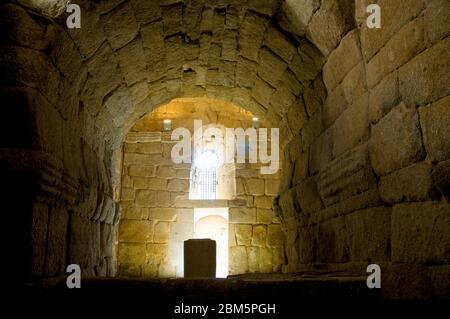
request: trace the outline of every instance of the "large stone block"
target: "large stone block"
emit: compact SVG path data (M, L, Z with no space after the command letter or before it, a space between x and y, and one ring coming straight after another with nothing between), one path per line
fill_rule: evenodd
M268 16L272 16L275 12L279 5L279 1L275 0L249 0L248 5L250 9L254 10L254 11Z
M345 216L346 231L349 238L349 257L351 261L390 261L391 213L391 209L386 207L377 207L355 212Z
M257 208L272 209L272 204L273 198L269 196L256 196L255 199L255 204Z
M150 242L153 238L153 230L151 221L141 220L121 220L119 228L119 242L128 242L143 243Z
M427 7L424 12L425 32L425 43L429 46L435 43L450 34L450 26L448 22L450 19L450 7L447 0L433 0L431 1L427 1Z
M399 101L399 93L398 72L394 71L383 79L377 86L370 90L369 97L369 115L371 123L376 123L390 111L394 106L398 105Z
M401 204L393 206L392 219L392 262L418 263L445 264L450 262L450 205L444 202L424 202L420 203Z
M236 243L240 246L247 246L251 245L252 237L252 225L244 224L238 224L234 225L235 229Z
M265 184L264 180L260 179L252 178L251 179L247 179L245 182L246 193L249 194L256 196L261 196L265 195Z
M161 10L159 2L155 1L137 0L132 0L131 2L137 22L142 24L146 24L152 22L161 18Z
M427 152L427 158L432 161L441 161L450 159L450 95L436 102L431 105L419 108L419 114L425 148Z
M297 194L296 199L297 197L298 204L301 208L303 212L308 213L312 213L317 211L323 208L323 205L321 199L317 190L317 186L316 182L313 178L309 178L296 186L295 189Z
M277 56L267 49L262 49L260 52L259 58L258 75L264 80L274 87L277 87L279 81L282 77L284 73L287 68L287 64Z
M153 243L160 243L164 244L169 242L170 234L170 223L168 222L159 222L154 225Z
M269 27L267 32L265 36L265 44L274 52L279 56L286 62L289 63L292 59L297 50L291 42L280 32L273 27Z
M155 166L151 165L130 165L128 169L128 175L132 177L154 177L155 175Z
M270 273L273 271L272 256L272 249L270 248L260 248L259 260L260 272L265 273Z
M256 225L254 226L253 227L252 240L251 242L252 246L266 247L267 237L267 226L263 225Z
M229 211L229 219L231 223L249 223L251 224L256 223L256 208L250 208L244 207L246 208L230 208Z
M333 157L337 157L361 143L366 141L369 136L368 100L368 94L366 93L353 104L344 111L334 124L333 129L333 135L334 139L333 148Z
M378 123L372 127L372 135L369 146L372 165L376 173L380 176L382 176L401 168L405 167L421 159L424 155L419 126L418 115L415 109L408 108L402 103L395 108Z
M268 21L256 14L252 13L247 13L243 19L240 31L239 46L239 53L244 57L250 60L257 61L258 53L261 46Z
M135 38L138 33L139 29L134 13L133 9L130 3L124 3L103 17L104 29L107 36L109 42L114 49L118 49L122 47L128 43Z
M164 30L164 35L167 36L173 35L181 31L182 25L183 7L183 3L175 3L170 5L162 7L162 14Z
M327 263L344 262L348 262L349 254L349 242L345 222L345 216L338 217L328 220L318 225L316 239L317 237L317 257L319 262Z
M387 176L381 177L379 187L381 196L384 202L390 204L399 203L403 201L424 201L437 195L433 186L432 171L432 165L422 162L402 169L394 172Z
M139 207L152 207L156 206L156 200L157 192L152 190L138 190L136 193L136 206Z
M261 248L257 247L249 246L251 247L247 247L248 262L249 272L253 273L255 272L259 272L260 269L259 264L260 249Z
M177 212L175 208L150 208L148 211L148 217L146 217L150 220L159 221L166 221L170 222L175 220L177 216Z
M272 209L257 208L257 223L262 224L268 224L272 223L274 218Z
M353 27L351 22L353 19L352 1L346 0L343 1L332 0L323 2L319 10L317 10L312 18L307 31L307 35L320 50L324 56L328 56L336 47L344 34Z
M369 87L371 88L378 84L381 79L411 59L417 54L422 51L425 45L423 38L423 18L421 17L412 21L403 27L380 51L376 56L371 59L367 66L367 82Z
M382 29L369 29L365 22L367 15L365 15L364 22L361 29L361 42L364 56L366 61L369 61L393 36L396 33L409 21L418 16L424 7L424 0L411 0L407 2L386 0L382 0L377 3L382 9ZM364 14L366 7L364 7Z
M318 180L318 190L323 201L326 206L330 206L336 203L341 202L351 197L369 190L376 187L377 183L372 169L370 164L369 155L367 144L364 144L345 153L331 162L319 173Z
M341 83L344 78L362 59L361 51L359 41L359 34L358 30L353 30L344 37L337 48L332 52L323 68L323 76L324 82L329 92L333 91L338 84Z
M283 245L284 241L284 235L281 228L281 225L268 225L267 232L267 244L271 247L280 247Z
M437 44L423 52L410 61L405 65L399 69L400 94L403 100L409 105L423 105L437 100L450 94L450 87L448 84L450 81L450 64L446 62L450 60L450 37L448 37Z
M147 253L145 244L130 243L120 243L118 246L118 260L119 264L123 263L127 263L137 265L144 264L147 259Z
M235 247L231 247L229 253L230 253L229 262L229 268L230 274L242 274L247 272L248 270L248 263L247 252L246 247L241 246L237 246Z

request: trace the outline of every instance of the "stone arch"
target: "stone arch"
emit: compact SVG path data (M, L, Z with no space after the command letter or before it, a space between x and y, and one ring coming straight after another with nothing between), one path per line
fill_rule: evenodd
M448 206L447 166L449 145L435 132L448 132L448 120L448 3L442 0L401 2L397 1L378 1L385 14L382 31L368 30L364 22L366 1L332 0L164 1L123 0L105 1L80 1L83 13L81 30L66 30L64 15L51 19L29 11L22 1L9 1L1 6L1 94L8 106L0 124L1 157L5 168L5 194L16 202L27 223L9 217L22 231L11 240L21 243L21 249L11 253L18 260L32 260L28 269L20 269L20 274L49 277L63 273L63 264L78 259L88 274L111 274L111 237L118 214L112 176L121 169L114 165L115 149L120 144L126 130L139 117L172 98L182 96L208 96L230 100L283 127L286 144L285 150L286 168L278 204L283 216L286 236L287 272L313 268L316 263L347 268L354 262L361 266L368 259L412 265L448 263L448 258L426 249L403 225L431 225L434 218L443 221L435 233L445 235ZM369 246L358 227L371 224L378 217L386 227L365 229L378 244L374 251L365 249ZM420 190L399 186L401 180L406 186L417 172L423 173L429 183ZM431 244L444 249L448 239L428 238ZM24 195L20 185L31 185ZM342 232L354 234L352 238L341 236ZM385 158L386 149L394 156ZM396 152L397 147L405 148L405 152ZM402 39L414 39L405 45Z

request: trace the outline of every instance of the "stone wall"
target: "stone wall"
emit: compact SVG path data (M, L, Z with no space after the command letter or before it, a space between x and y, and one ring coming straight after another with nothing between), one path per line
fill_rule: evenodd
M6 215L5 225L15 225L9 240L17 244L7 255L27 266L10 268L17 278L60 276L68 262L80 263L87 274L103 274L114 267L111 234L118 219L116 202L119 198L121 165L120 147L131 127L144 115L178 97L209 97L230 101L267 120L271 127L281 127L285 155L278 207L286 240L287 272L315 268L363 272L368 261L380 263L393 296L448 296L449 250L449 146L448 142L449 114L449 5L447 0L376 1L382 7L382 29L368 30L365 23L368 0L204 1L99 1L79 0L83 15L82 29L66 30L64 14L51 20L34 13L13 1L2 3L0 9L0 67L2 98L6 106L0 122L1 187L7 209L18 213ZM398 289L405 282L409 288Z
M405 297L448 296L449 290L443 287L441 280L450 273L450 205L448 201L450 145L450 101L449 97L450 7L448 1L415 1L377 1L382 9L382 28L371 30L366 27L364 10L369 1L355 1L355 11L350 10L351 6L339 7L344 1L298 1L296 5L310 14L299 21L285 21L285 28L293 30L303 25L303 31L321 51L326 58L323 68L323 82L327 92L315 91L315 100L304 99L310 118L296 140L292 140L286 149L286 167L282 193L278 203L282 212L284 229L286 233L287 271L297 271L313 269L352 270L364 274L367 263L380 263L385 275L383 280L386 296ZM405 286L401 286L406 278L410 278ZM316 11L307 10L312 5Z
M178 266L183 264L183 242L194 237L194 208L222 207L203 202L189 201L189 183L191 164L173 164L171 157L171 151L176 142L171 140L171 132L161 132L163 119L171 119L173 128L186 127L192 131L194 120L202 120L204 125L225 125L230 128L248 128L252 123L252 114L230 104L211 99L179 99L154 111L136 123L127 137L124 149L121 207L121 217L118 239L118 252L119 276L164 277L182 276L183 272ZM235 164L236 186L236 194L227 200L218 200L221 204L229 209L229 274L241 274L251 272L276 272L281 270L281 266L284 262L283 237L279 220L273 213L272 202L278 191L280 174L266 175L260 174L260 164Z

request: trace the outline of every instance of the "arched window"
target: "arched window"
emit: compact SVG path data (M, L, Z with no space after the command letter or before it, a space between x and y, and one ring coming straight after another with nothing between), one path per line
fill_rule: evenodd
M217 177L217 173L219 166L219 159L216 153L212 151L205 151L195 160L191 174L191 180L190 199L212 200L217 199L217 186L218 182Z

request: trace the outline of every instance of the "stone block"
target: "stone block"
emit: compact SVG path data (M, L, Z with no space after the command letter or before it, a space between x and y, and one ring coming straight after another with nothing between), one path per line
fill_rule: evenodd
M261 196L265 195L265 183L263 179L250 178L245 181L246 194L250 194L256 196Z
M137 207L155 207L156 205L156 200L157 192L154 190L137 190L136 193L136 202L135 202Z
M275 12L279 6L279 2L276 0L249 0L248 5L250 9L261 14L269 16L272 16Z
M438 162L446 160L450 158L450 95L430 105L419 108L419 114L425 148L427 152L427 159Z
M119 242L143 243L150 242L153 237L153 232L152 223L148 221L144 220L121 220L119 228Z
M106 15L102 17L105 33L112 48L117 49L121 48L135 38L138 33L139 29L134 13L133 9L129 3L124 3ZM116 27L120 25L120 28Z
M269 27L267 32L265 36L265 40L264 41L267 47L269 48L286 62L289 63L292 59L297 50L294 46L283 34L273 27Z
M268 224L272 223L273 219L273 213L272 209L257 208L257 223L262 224Z
M167 186L167 190L173 192L188 192L189 190L189 181L184 179L173 179L169 181Z
M320 9L316 11L311 20L307 30L307 36L317 46L324 56L328 56L336 47L344 34L349 30L352 29L352 24L348 22L353 20L353 12L351 2L347 0L343 1L331 0L322 3Z
M260 269L259 264L260 248L251 246L252 247L247 247L247 251L248 261L249 272L253 273L255 272L259 272Z
M163 244L168 243L170 236L170 223L166 222L159 222L154 225L154 229L153 242L156 243L161 243Z
M400 95L404 102L409 105L423 105L437 100L443 97L450 95L450 87L448 84L450 81L450 64L446 62L450 59L450 38L448 37L443 40L432 47L424 51L399 69L399 75Z
M256 208L250 208L247 207L243 208L230 208L229 211L229 219L231 223L252 223L250 224L256 223Z
M362 61L362 58L359 40L359 34L358 30L353 30L346 35L341 41L338 47L332 52L323 68L323 79L328 91L329 92L333 91L336 87L352 69Z
M345 153L331 162L325 167L321 171L318 177L318 190L322 200L326 206L329 206L366 191L372 188L376 188L377 184L373 171L370 164L368 148L366 143L351 150Z
M308 175L308 171L309 153L307 150L306 152L302 152L297 158L295 162L295 166L294 171L293 178L292 182L294 186L298 184L305 179Z
M166 221L170 222L175 220L177 216L177 212L175 208L150 208L148 212L148 218L149 220L158 221Z
M277 87L279 82L283 76L284 73L287 68L287 64L277 56L267 49L262 49L260 52L259 59L258 74L261 78L274 87Z
M380 176L384 175L407 166L421 159L424 155L419 126L418 115L415 109L408 108L402 103L396 107L377 124L372 127L372 136L369 145L370 154L372 165L376 173Z
M317 230L317 235L313 235L317 238L317 262L328 263L349 262L349 243L345 221L345 216L341 216L326 221L318 225Z
M450 205L444 202L424 202L420 203L407 203L395 205L392 212L392 262L415 263L424 263L435 264L449 263L450 259Z
M236 243L240 246L248 246L251 244L252 238L252 225L244 224L238 224L234 225L235 229Z
M413 0L406 2L398 1L382 0L377 3L382 9L382 29L369 29L364 21L362 24L361 33L361 38L362 50L367 62L408 22L412 20L420 14L424 7L424 0ZM365 20L367 16L366 14L364 20Z
M297 201L299 206L300 206L302 211L308 214L318 211L323 208L323 204L318 192L316 182L313 178L309 178L304 181L298 184L295 188Z
M255 204L257 208L272 209L272 204L273 198L269 196L256 196L255 199Z
M442 39L450 34L450 27L448 21L450 21L450 7L446 0L433 0L427 2L427 7L424 12L425 36L425 41L428 46L430 46L438 41Z
M254 226L253 227L252 240L251 242L252 246L266 247L267 237L267 227L264 225L256 225Z
M260 248L259 260L260 268L260 272L263 273L270 273L273 271L272 256L272 249L270 248Z
M162 7L162 12L164 36L168 36L173 35L181 31L182 25L181 27L182 22L183 10L183 3L174 3L174 4L167 6Z
M345 216L346 232L349 237L349 257L351 261L390 261L390 247L391 225L391 209L386 207L376 207L363 210L357 211Z
M268 225L267 232L267 242L270 247L279 247L283 246L284 240L284 236L281 227L281 225Z
M379 84L370 90L369 97L369 118L372 123L376 123L388 113L389 113L391 109L399 103L399 92L398 73L399 72L395 71L385 77Z
M119 264L125 263L130 264L138 265L146 263L147 258L146 245L142 243L143 244L133 243L119 243L118 248L118 260Z
M385 76L404 64L423 50L424 46L425 46L423 36L423 18L419 17L406 25L396 34L389 41L380 51L377 55L370 60L367 66L367 85L371 88L380 82Z
M231 275L247 273L248 269L248 263L247 252L246 247L242 246L237 246L235 247L231 247L229 253L230 253L229 260L229 271Z
M258 57L258 53L261 46L268 21L256 14L252 13L247 13L243 19L241 26L240 32L239 43L239 53L244 57L250 60L256 61Z
M404 201L410 202L411 201L425 201L431 199L437 195L433 186L432 171L432 165L422 162L396 171L386 176L381 177L379 187L380 193L383 201L389 204L400 203Z
M131 2L137 22L141 24L146 24L158 20L161 16L161 10L159 2L154 1L138 0L132 0Z
M337 157L347 151L368 139L369 135L368 101L368 94L366 93L354 104L347 108L335 122L333 128L333 135L334 139L333 148L333 157Z
M151 165L130 165L128 169L128 175L132 177L154 177L155 175L155 166Z
M264 185L265 183L265 195L270 196L274 196L278 195L280 182L278 179L266 179Z

